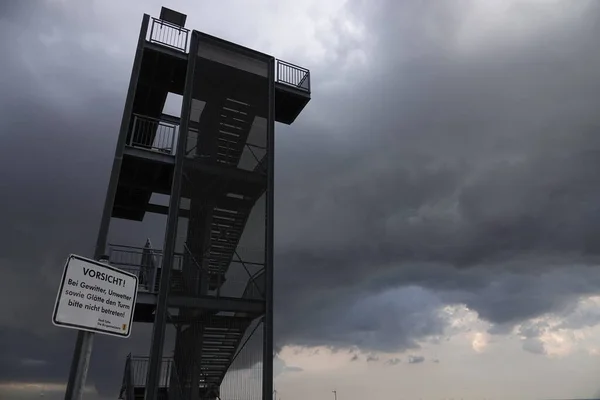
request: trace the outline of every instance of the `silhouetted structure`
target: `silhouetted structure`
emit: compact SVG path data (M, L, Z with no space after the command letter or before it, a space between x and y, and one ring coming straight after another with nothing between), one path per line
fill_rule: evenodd
M121 399L270 399L272 395L273 228L273 162L275 121L291 124L310 100L310 71L266 55L185 27L185 15L163 8L159 20L144 14L135 57L96 252L108 252L111 264L137 274L140 285L134 321L153 324L153 338L149 357L127 357ZM168 215L163 250L154 250L149 240L140 248L106 243L111 217L141 222L148 212ZM169 93L183 96L180 116L166 115L163 111ZM176 332L175 349L164 349L165 328L172 325ZM153 194L169 195L168 205L153 203Z

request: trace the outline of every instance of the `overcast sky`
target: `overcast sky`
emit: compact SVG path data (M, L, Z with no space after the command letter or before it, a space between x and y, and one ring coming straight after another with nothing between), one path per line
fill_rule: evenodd
M600 150L600 0L306 0L132 1L2 0L0 8L0 194L0 399L62 398L75 334L52 326L49 320L64 261L69 253L92 255L142 14L158 15L162 4L187 14L189 27L234 41L311 69L312 100L293 126L277 126L276 195L276 387L283 400L331 399L335 388L340 400L379 399L532 399L600 396ZM115 399L126 353L147 354L148 331L139 327L130 340L98 338L89 377L89 399Z

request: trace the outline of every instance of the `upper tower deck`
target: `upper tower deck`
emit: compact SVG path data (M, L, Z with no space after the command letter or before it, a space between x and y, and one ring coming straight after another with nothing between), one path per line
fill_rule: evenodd
M144 46L142 68L140 72L138 90L133 113L154 118L159 118L168 92L182 95L184 90L186 66L189 54L189 45L192 32L183 26L185 22L185 15L176 13L179 17L173 18L173 12L164 8L160 18L152 18L142 35L146 38ZM311 95L309 70L275 58L275 120L280 123L289 124L293 123L309 101ZM225 40L201 33L205 44L200 48L201 56L210 52L208 41L213 41L217 49L229 48L235 53L246 53L250 56L261 53ZM213 69L207 73L219 74L218 69L228 66L243 70L248 68L241 66L239 57L229 57L225 54L221 54L216 61Z
M191 35L197 35L199 42L192 81L194 97L192 113L221 115L203 115L196 121L190 121L189 129L198 131L198 145L203 133L216 128L211 125L221 117L221 135L211 150L214 154L207 154L209 147L204 143L204 149L195 156L220 161L228 157L227 164L233 169L227 173L234 177L242 177L248 159L254 159L262 149L248 141L260 120L267 120L268 106L265 92L269 86L267 80L272 78L274 89L274 120L286 124L291 124L310 100L310 72L306 69L213 36L184 28L185 16L163 8L160 18L151 18L145 14L140 33L139 58L137 78L134 82L132 107L123 150L123 162L112 217L141 221L147 211L166 214L167 208L150 204L151 193L170 194L181 120L178 116L163 114L169 93L182 96L186 85L186 71L191 58L190 52ZM273 62L273 71L268 73L265 62L269 60ZM250 114L246 113L248 105L252 105ZM200 168L213 168L210 164Z

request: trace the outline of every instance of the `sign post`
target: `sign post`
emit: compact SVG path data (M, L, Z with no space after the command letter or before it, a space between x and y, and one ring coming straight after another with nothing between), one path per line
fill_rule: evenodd
M77 256L70 255L65 266L54 309L52 321L56 326L81 330L81 350L74 361L75 373L72 391L66 394L67 399L77 400L81 399L88 371L95 333L104 334L120 337L130 337L138 286L138 280L136 276L110 266L106 258L96 261Z

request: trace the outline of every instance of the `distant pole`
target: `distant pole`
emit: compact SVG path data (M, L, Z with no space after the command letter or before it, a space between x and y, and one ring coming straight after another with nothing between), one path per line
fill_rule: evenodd
M272 397L274 397L273 400L277 400L277 390L274 390L273 393L274 396Z
M334 400L337 400L337 392L338 391L334 390L332 392L334 395Z

